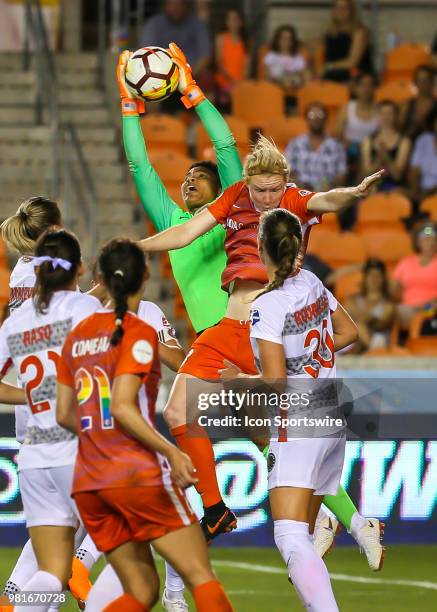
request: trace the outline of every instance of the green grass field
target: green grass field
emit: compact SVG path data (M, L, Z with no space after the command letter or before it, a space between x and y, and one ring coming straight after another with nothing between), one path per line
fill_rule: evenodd
M334 589L341 612L429 612L437 609L437 576L436 572L437 546L391 546L386 552L385 564L382 572L374 573L369 571L364 557L354 548L336 548L328 558L327 563L332 578ZM286 573L279 555L274 549L260 548L247 548L225 549L216 548L211 550L217 573L232 599L236 612L279 612L303 609L287 580ZM4 583L19 553L18 549L0 549L0 584ZM69 602L61 610L78 610L74 602ZM163 566L159 563L160 572Z

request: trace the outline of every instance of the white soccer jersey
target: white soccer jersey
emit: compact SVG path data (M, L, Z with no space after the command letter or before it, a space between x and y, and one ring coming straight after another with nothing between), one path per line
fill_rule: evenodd
M9 307L10 313L21 305L21 304L32 296L33 290L36 280L35 271L33 261L33 257L29 256L21 256L17 262L11 274L9 284L10 290Z
M336 378L332 323L330 312L337 310L337 300L314 274L306 270L301 270L296 276L286 279L283 286L254 300L251 311L251 341L257 367L259 368L259 351L256 338L282 344L285 351L287 377L310 378Z
M53 296L46 314L37 314L33 299L27 300L6 319L0 330L0 372L4 372L13 363L25 390L30 410L25 439L18 456L18 469L53 467L74 463L77 445L77 439L73 434L57 425L55 408L56 398L56 362L67 333L77 324L100 308L100 303L96 298L73 291L57 291Z
M137 316L144 321L153 327L157 333L159 342L164 344L169 341L176 339L176 332L167 319L164 313L155 303L148 301L141 301L138 309Z

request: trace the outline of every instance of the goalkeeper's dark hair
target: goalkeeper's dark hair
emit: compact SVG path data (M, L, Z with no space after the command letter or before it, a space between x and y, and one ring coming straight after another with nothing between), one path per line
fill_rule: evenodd
M53 262L46 261L38 265L36 272L36 279L34 293L34 301L37 312L41 314L45 314L49 306L54 293L58 291L64 290L71 286L77 275L78 269L81 263L81 250L79 242L76 236L71 232L65 229L54 230L49 229L42 234L36 243L34 251L35 257L47 256L64 260L70 263L71 267L67 270L60 265L54 266Z
M7 219L2 223L0 228L2 237L9 247L16 250L21 254L33 254L36 242L40 235L47 229L53 226L62 226L61 213L58 204L54 201L42 196L37 196L28 199L21 204L15 214Z
M201 161L197 161L190 166L189 171L196 168L200 168L205 170L212 176L214 183L215 191L217 195L219 194L222 189L222 186L217 164L211 161L207 160L203 160Z
M111 346L117 346L120 342L124 333L123 326L123 321L128 309L128 297L138 292L142 285L146 270L146 260L144 252L138 247L136 243L126 238L116 238L107 243L102 249L99 258L99 267L104 283L115 303L116 327L111 338Z
M297 216L287 210L277 208L262 215L259 230L259 243L260 247L268 256L273 264L277 267L274 278L267 286L261 295L282 287L286 279L291 275L298 270L302 262L301 252L302 240L302 230L300 222Z

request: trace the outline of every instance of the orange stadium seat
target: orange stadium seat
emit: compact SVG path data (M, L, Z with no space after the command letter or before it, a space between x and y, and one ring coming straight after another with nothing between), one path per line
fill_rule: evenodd
M270 49L269 44L264 44L259 47L257 54L257 61L256 74L258 79L266 79L266 71L264 61L265 56L266 56Z
M420 209L421 211L429 213L430 218L435 221L437 221L437 195L433 195L435 196L430 196L426 198L421 202Z
M246 121L232 115L225 115L225 119L229 127L235 138L240 155L244 156L248 153L250 142L251 142L249 126ZM197 155L198 159L210 158L210 152L213 148L212 143L203 125L200 122L197 128Z
M408 216L411 210L411 202L404 196L393 191L388 193L378 193L367 198L360 203L358 210L358 231L364 231L377 228L404 230L404 226L401 219Z
M416 89L413 83L405 80L398 81L394 81L380 86L376 89L375 96L376 103L386 100L390 100L398 104L405 102L415 96Z
M335 232L318 228L312 230L308 247L308 252L315 254L328 264L335 268L346 265L357 263L362 263L366 257L365 247L362 237L351 232Z
M412 254L412 250L411 239L407 232L403 232L394 230L370 230L362 232L362 236L365 246L367 256L372 257L377 257L384 261L390 269L403 258Z
M164 151L171 151L185 155L187 154L186 133L186 127L183 121L179 119L165 114L157 113L153 113L147 115L141 119L141 126L147 146L149 152L154 153Z
M389 347L383 348L383 347L371 349L365 352L365 356L391 357L407 357L411 355L410 351L406 348L398 345L394 345Z
M165 185L168 189L175 188L179 188L184 179L189 167L194 162L191 158L182 154L169 151L161 151L163 152L155 153L150 155L150 160L153 166Z
M430 313L426 311L418 311L412 318L409 325L409 339L413 339L421 337L421 332L422 326L425 320L430 317Z
M422 336L417 338L411 338L407 340L406 347L413 355L422 356L437 356L437 338L434 336Z
M245 80L236 84L232 91L232 110L234 115L248 123L249 127L253 129L260 128L264 128L267 122L273 118L284 114L285 110L285 96L282 88L275 84L261 80Z
M5 305L9 303L9 295L10 291L9 286L10 271L8 267L3 267L3 265L0 269L0 309L2 310Z
M265 136L272 138L280 150L284 150L290 140L298 136L308 132L308 127L306 121L303 117L289 117L280 116L272 118L265 126L264 133Z
M325 230L336 231L336 232L340 231L338 216L336 213L326 213L322 216L322 220L321 229Z
M430 53L428 47L420 43L404 43L386 53L386 62L384 76L384 82L387 83L394 81L403 79L408 81L413 79L414 72L418 66L430 64Z
M299 115L303 116L307 107L312 103L317 102L322 104L327 108L329 113L328 128L330 131L334 126L335 119L339 109L349 101L349 90L347 86L335 82L327 81L311 81L300 88L297 94L298 106Z
M343 303L352 296L360 291L360 287L362 282L362 272L358 270L350 273L346 274L337 280L335 284L335 289L334 293L338 300Z

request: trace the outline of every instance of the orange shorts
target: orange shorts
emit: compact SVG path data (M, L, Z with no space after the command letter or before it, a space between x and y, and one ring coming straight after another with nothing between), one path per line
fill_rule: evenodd
M163 486L124 487L92 491L76 492L73 496L86 529L100 551L108 552L131 540L148 542L172 532L197 522L197 518L193 512L183 492L173 484Z
M212 380L219 378L218 371L224 367L224 359L228 360L236 365L244 372L248 374L258 374L254 362L254 357L250 341L250 322L231 319L225 317L215 326L205 330L193 344L186 358L179 369L179 373L186 373L201 379Z

